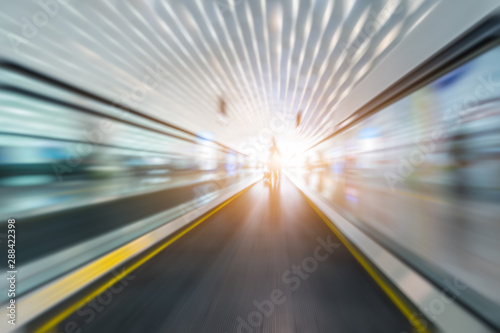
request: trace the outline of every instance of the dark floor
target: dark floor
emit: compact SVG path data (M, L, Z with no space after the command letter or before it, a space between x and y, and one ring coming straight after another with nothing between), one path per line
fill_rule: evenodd
M287 180L283 180L280 188L271 193L269 187L260 182L132 273L127 279L75 313L58 326L61 332L70 321L84 332L216 332L252 332L303 333L326 332L396 333L411 332L410 324L303 198L295 187ZM329 254L320 242L332 244ZM294 272L293 266L305 266Z

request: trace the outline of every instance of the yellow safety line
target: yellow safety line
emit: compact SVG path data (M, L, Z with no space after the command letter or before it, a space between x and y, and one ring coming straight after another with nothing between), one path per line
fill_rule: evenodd
M82 306L105 291L126 276L177 240L214 214L249 189L252 186L250 186L228 199L194 223L168 240L162 245L120 273L115 275L112 279L105 283L100 287L92 292L88 295L67 308L47 322L34 331L37 333L55 332L56 326L66 318L76 311ZM103 258L97 261L106 259Z
M299 191L304 198L314 210L342 242L351 253L369 274L398 308L406 317L418 333L427 333L431 332L417 320L415 320L412 310L410 309L384 281L360 253L341 232L299 188Z

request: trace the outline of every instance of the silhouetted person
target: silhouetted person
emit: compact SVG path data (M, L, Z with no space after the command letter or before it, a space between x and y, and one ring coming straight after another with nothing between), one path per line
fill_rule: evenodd
M297 126L298 128L301 123L302 111L300 111L297 113L296 120L296 128Z
M272 145L270 148L270 152L268 165L270 173L271 179L271 183L275 183L276 184L279 178L280 168L281 153L279 149L276 144L274 137L272 141Z
M227 106L225 101L221 96L219 99L219 112L225 117L227 117L226 106Z

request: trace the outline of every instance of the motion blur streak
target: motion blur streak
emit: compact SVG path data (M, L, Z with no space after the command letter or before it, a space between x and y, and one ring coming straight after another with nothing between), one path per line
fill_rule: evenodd
M500 3L496 0L105 0L0 0L0 244L7 257L0 265L8 277L0 279L1 332L362 332L400 333L415 332L500 332Z
M500 243L496 238L500 232L499 216L500 212L500 175L499 171L500 139L500 46L491 50L357 124L341 134L319 145L306 158L306 169L299 171L305 182L346 212L349 216L395 248L400 247L445 270L461 279L494 303L500 303L500 291L497 287L500 280Z

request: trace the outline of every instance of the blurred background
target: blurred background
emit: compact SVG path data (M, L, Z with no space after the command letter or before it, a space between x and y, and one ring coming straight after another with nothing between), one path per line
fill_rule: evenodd
M189 261L217 259L212 270L232 275L223 262L232 256L229 245L225 254L213 254L201 242L221 247L227 242L244 243L250 237L255 244L237 257L267 277L245 282L250 296L261 286L280 279L283 267L310 255L320 218L297 192L309 199L335 224L328 212L339 214L351 227L336 226L344 236L409 306L408 310L394 309L372 315L380 319L401 317L407 326L385 327L373 318L368 327L319 325L324 319L310 319L316 326L299 325L307 315L297 309L295 326L267 316L275 325L246 328L246 332L331 332L403 332L412 328L420 332L487 332L500 330L500 28L498 1L312 0L250 0L0 1L0 243L7 252L7 219L16 218L16 258L20 270L16 296L28 305L18 330L46 332L61 327L63 318L49 328L41 325L113 270L137 259L144 248L133 247L123 260L110 263L106 270L73 284L45 302L38 293L139 239L149 251L168 238L159 231L170 223L176 233L252 185L241 206L228 204L227 213L213 215L219 226L204 231L208 238L182 250L178 258L164 258L154 265L178 267L167 276L178 275L180 281L190 280ZM78 328L86 331L123 331L124 310L118 308L90 326ZM353 291L353 304L361 304L366 295L367 305L356 313L362 319L390 299ZM148 331L201 331L163 322L159 314ZM282 221L268 241L246 234L255 223L266 233L274 221ZM245 331L233 318L234 326L205 325L202 332ZM438 294L447 295L447 311L428 314ZM352 280L353 286L338 282L336 288L351 290L374 281L346 277L338 281ZM207 282L201 294L225 295L225 288ZM160 284L150 296L191 306L163 293ZM342 306L318 302L324 318ZM315 284L327 288L335 273L327 272ZM235 296L218 307L206 305L214 313L229 307ZM415 324L411 312L429 322L424 329ZM182 258L182 253L198 247L206 250ZM392 273L384 266L393 259L399 263ZM321 298L311 292L303 297L313 303ZM460 291L449 287L449 281L459 281ZM375 244L371 253L362 250L367 243ZM8 302L7 293L1 291L0 303ZM288 247L304 250L290 255ZM378 262L373 253L387 255ZM356 238L359 231L369 240ZM290 229L296 237L284 237ZM211 277L208 270L197 273ZM5 278L0 287L7 290Z
M499 160L500 156L500 68L500 47L497 46L361 121L340 134L319 144L304 155L302 167L294 170L305 184L319 193L361 227L407 260L439 279L443 276L440 270L459 277L493 303L500 304L500 294L496 292L500 276L500 243L497 238L500 232L499 214L500 186Z

